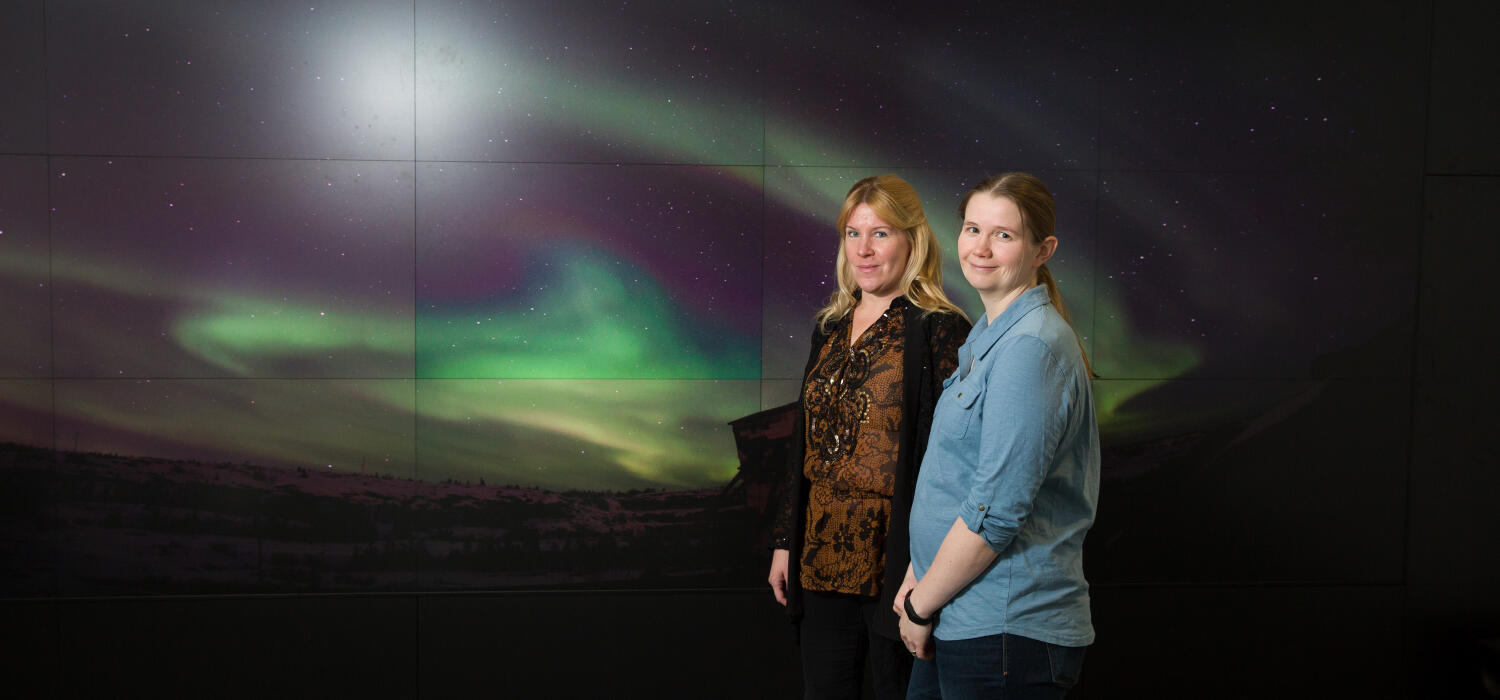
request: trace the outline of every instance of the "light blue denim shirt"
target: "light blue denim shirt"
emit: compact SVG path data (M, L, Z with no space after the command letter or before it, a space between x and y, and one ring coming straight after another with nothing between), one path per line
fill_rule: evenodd
M1065 646L1083 646L1093 643L1088 584L1082 569L1082 546L1095 517L1100 474L1100 453L1091 384L1075 334L1051 304L1042 285L1024 292L992 323L981 316L959 351L959 369L945 381L920 473L910 518L911 558L917 578L922 578L956 519L984 538L1000 557L941 610L934 636L947 641L1010 633Z

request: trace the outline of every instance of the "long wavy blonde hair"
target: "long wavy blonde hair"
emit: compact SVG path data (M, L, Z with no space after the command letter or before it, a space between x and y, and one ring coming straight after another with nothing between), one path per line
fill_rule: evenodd
M941 255L934 232L926 217L919 197L910 184L892 173L864 178L855 183L846 196L836 223L840 239L836 265L838 288L816 316L819 327L825 333L857 305L855 293L858 288L845 252L847 238L845 228L854 210L861 204L869 205L878 217L907 235L911 244L901 280L903 295L909 302L927 312L944 311L968 317L948 299L943 289Z

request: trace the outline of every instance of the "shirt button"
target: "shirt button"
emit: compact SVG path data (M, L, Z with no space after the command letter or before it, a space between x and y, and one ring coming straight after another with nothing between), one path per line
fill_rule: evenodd
M980 506L979 505L978 510L982 512L983 511L986 509L986 506Z

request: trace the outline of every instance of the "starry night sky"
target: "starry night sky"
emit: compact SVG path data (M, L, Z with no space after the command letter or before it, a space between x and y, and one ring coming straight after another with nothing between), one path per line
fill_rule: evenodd
M794 399L813 313L831 291L837 207L850 183L865 175L895 171L918 187L949 257L945 280L954 299L974 314L980 308L952 261L958 196L985 173L1028 169L1051 185L1059 204L1057 275L1099 375L1100 421L1114 441L1188 430L1295 395L1299 381L1334 374L1372 377L1411 359L1382 339L1410 323L1416 211L1380 206L1411 194L1420 157L1420 114L1367 108L1370 96L1415 101L1421 63L1381 49L1381 31L1410 21L1409 10L1379 5L1355 18L1309 13L1291 28L1250 6L1164 20L1143 11L1088 2L1046 8L978 3L945 11L749 3L249 2L171 4L52 1L8 7L0 23L0 94L11 107L0 141L0 439L78 450L303 466L568 489L693 488L724 484L738 467L728 420Z

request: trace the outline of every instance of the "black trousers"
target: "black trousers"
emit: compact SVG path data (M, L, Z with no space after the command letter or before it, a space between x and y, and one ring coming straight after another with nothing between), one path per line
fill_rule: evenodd
M800 625L800 642L806 700L860 700L867 660L872 672L875 700L904 700L911 673L912 657L901 642L875 633L873 623L878 615L894 616L894 612L881 606L878 598L842 594L803 591L803 615Z

